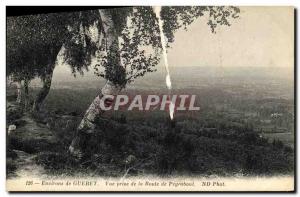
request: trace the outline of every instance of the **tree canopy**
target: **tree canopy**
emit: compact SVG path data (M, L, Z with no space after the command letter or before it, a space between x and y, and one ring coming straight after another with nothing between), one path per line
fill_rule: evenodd
M55 63L59 51L64 47L64 59L71 67L74 73L83 73L83 68L87 68L91 63L92 58L96 56L99 60L94 68L97 75L111 81L116 84L123 86L148 72L155 72L155 66L160 62L161 46L158 22L152 7L142 6L140 7L130 7L109 9L109 11L115 24L116 31L120 39L119 43L114 43L114 49L107 51L103 43L99 46L100 35L104 33L102 25L101 17L98 10L92 10L68 13L61 13L41 14L7 18L7 73L21 79L25 77L30 78L37 76L43 78L47 70L47 65ZM162 6L161 17L163 21L163 30L168 42L168 44L174 42L174 33L180 28L185 28L198 18L207 14L209 19L207 23L214 34L218 25L230 26L231 20L237 18L240 11L238 7L210 6ZM97 39L92 38L96 32Z
M32 15L16 17L7 17L7 70L9 75L12 74L19 77L21 79L25 77L31 78L38 75L42 78L45 74L45 70L48 64L54 64L57 55L61 47L62 43L64 43L68 36L68 32L63 20L64 16L61 14L45 14L41 15Z
M95 65L96 72L98 75L114 82L115 83L123 86L131 82L136 78L143 76L148 72L152 72L156 71L155 66L159 63L162 47L160 41L160 36L158 22L152 7L144 7L120 8L112 10L114 19L118 25L121 41L121 47L113 54L100 55L100 64ZM198 6L164 6L161 11L161 18L163 21L163 30L168 42L168 48L170 43L174 42L174 33L183 26L187 31L187 27L198 18L206 14L207 14L209 19L207 23L213 33L216 33L217 26L231 26L231 20L237 18L240 11L239 8L231 6L227 7L222 6L218 7L210 6L206 7ZM117 65L107 63L112 61L102 61L107 60L111 57L121 57L122 67L125 68L125 71ZM124 75L127 77L115 77L118 76L122 76ZM124 20L125 16L127 16L127 20ZM102 71L100 67L105 67ZM123 10L123 12L118 12L119 10Z

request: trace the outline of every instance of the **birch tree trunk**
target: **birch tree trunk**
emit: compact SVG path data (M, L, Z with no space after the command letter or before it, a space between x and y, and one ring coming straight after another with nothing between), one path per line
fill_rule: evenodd
M100 108L100 103L103 96L108 95L117 95L122 89L121 87L108 80L105 85L101 90L99 95L97 95L85 113L85 114L76 131L75 136L69 148L69 152L74 156L81 159L83 153L82 150L85 146L89 139L91 133L93 133L95 128L95 118L105 112ZM106 50L109 50L114 43L118 43L118 37L113 20L112 16L108 10L99 10L100 15L101 19L101 28L104 35L105 40ZM119 66L121 66L121 62L119 62Z
M24 80L24 95L25 93L24 98L24 105L26 111L29 105L29 81L26 77Z
M17 91L17 97L16 101L19 105L21 103L22 99L22 92L21 87L22 89L21 81L17 81L16 83Z

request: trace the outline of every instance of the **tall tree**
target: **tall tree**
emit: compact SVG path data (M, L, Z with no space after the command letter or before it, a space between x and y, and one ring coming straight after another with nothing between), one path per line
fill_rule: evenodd
M33 110L39 110L42 103L48 94L51 86L53 72L58 54L63 47L65 50L65 57L69 64L73 68L73 72L80 72L89 65L92 54L95 50L95 43L89 42L90 39L86 36L82 30L83 28L84 30L98 19L98 11L84 11L86 12L63 13L58 13L31 15L12 17L7 17L7 76L18 82L24 81L25 91L28 90L28 84L31 79L38 76L42 81L43 84L41 89L34 100ZM83 46L80 39L84 39L85 45Z
M84 68L90 65L92 57L96 55L99 59L99 64L95 65L96 74L106 79L107 81L101 92L94 100L86 112L78 128L74 139L69 149L72 154L79 156L81 155L80 139L82 134L92 133L95 126L94 121L96 117L102 113L99 106L101 98L105 95L117 94L136 78L143 76L148 72L153 72L160 59L161 47L159 29L157 18L153 11L152 7L129 7L125 8L93 10L69 13L42 14L38 15L7 18L7 57L8 75L12 75L19 81L27 79L27 81L36 76L42 79L43 85L35 100L33 109L38 110L50 89L53 72L57 55L63 47L64 59L72 68L74 73L78 72L82 73ZM186 28L190 24L197 18L206 14L210 17L207 23L210 27L213 33L218 25L230 25L230 19L238 17L239 9L235 7L178 7L163 7L161 13L161 17L163 21L163 31L169 43L174 42L174 34L176 30L182 27Z
M43 86L35 101L35 109L38 109L42 101L48 93L51 83L51 79L57 55L60 50L63 43L65 42L67 29L60 21L63 21L63 16L59 14L48 14L46 15L31 15L16 17L8 17L7 20L7 74L9 76L13 76L13 80L24 81L24 85L25 93L28 93L28 84L31 79L37 76L41 78L43 83Z
M158 22L152 7L135 7L131 8L123 8L108 10L99 10L99 15L102 27L103 39L98 55L100 63L95 66L96 73L107 80L105 85L89 107L84 116L77 130L74 138L69 148L70 153L81 159L83 153L82 149L95 127L95 118L103 113L100 106L101 100L105 95L116 95L124 88L135 79L144 75L148 72L155 72L155 66L159 63L162 46L160 42L160 36ZM174 42L174 34L176 30L182 27L186 29L192 22L203 15L208 14L209 18L207 23L214 34L218 25L223 25L230 26L230 20L238 17L239 9L235 7L201 7L197 6L193 7L178 7L163 7L160 14L163 21L163 31L169 43Z

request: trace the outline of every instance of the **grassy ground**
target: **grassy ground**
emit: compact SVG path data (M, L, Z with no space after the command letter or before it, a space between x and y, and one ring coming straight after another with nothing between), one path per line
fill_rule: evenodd
M293 172L293 149L284 145L279 141L275 141L271 144L265 139L250 131L246 131L242 133L223 134L217 131L202 130L192 126L195 122L189 122L181 123L172 129L162 123L159 127L147 123L133 124L109 119L108 121L99 120L96 132L91 136L85 151L89 153L88 157L79 164L82 168L91 170L96 176L100 175L105 176L119 176L123 174L130 168L130 175L153 174L163 175L166 174L197 174L205 176L214 174L218 175L227 176L233 175L239 173L246 175L255 175L259 174L270 175L276 173L282 174ZM78 170L77 164L61 151L60 153L46 152L40 153L37 159L38 163L43 165L52 173L64 172L73 173ZM61 121L54 124L52 129L62 140L63 144L68 145L71 139L72 133L77 121L70 123L70 128L64 128L65 123Z
M291 146L289 147L294 147L294 139L295 137L293 133L264 133L263 136L271 141L280 139L280 141L281 141L286 145Z

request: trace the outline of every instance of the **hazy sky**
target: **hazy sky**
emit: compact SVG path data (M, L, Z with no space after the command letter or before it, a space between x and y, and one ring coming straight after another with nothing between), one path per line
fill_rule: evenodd
M210 33L210 29L206 24L207 18L200 18L188 27L188 31L180 30L176 33L173 47L168 53L169 61L171 66L234 66L251 66L293 67L293 45L294 41L293 36L293 7L240 7L241 11L239 19L232 21L232 27L223 26L218 30L217 34Z
M292 70L294 58L293 50L294 42L294 30L293 7L240 7L241 11L239 18L233 21L231 27L223 26L217 30L217 34L212 34L207 24L207 17L201 17L188 27L188 32L182 29L175 32L175 42L171 45L172 47L168 52L168 59L170 67L177 66L195 66L226 67L284 67ZM55 72L70 72L70 69L66 65L56 67ZM162 61L158 67L163 67Z

